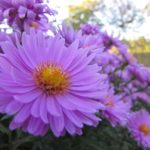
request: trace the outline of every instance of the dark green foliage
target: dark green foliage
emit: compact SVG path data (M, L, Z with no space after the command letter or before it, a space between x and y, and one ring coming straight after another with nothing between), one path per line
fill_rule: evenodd
M76 136L72 137L68 135L64 137L58 138L55 137L49 132L46 136L42 137L34 137L28 134L24 133L19 130L12 132L8 130L7 125L10 119L8 118L3 119L2 121L1 119L0 130L0 150L142 150L142 148L139 148L136 143L131 139L129 134L126 129L123 129L119 127L115 128L110 127L110 124L106 121L105 120L101 122L99 126L97 128L89 127L85 128L83 136Z
M73 136L67 135L63 137L59 138L54 137L50 131L49 132L46 136L42 137L34 137L28 134L23 132L19 129L13 132L8 129L8 125L10 122L11 118L7 116L2 116L1 114L0 119L0 150L147 150L149 149L144 149L138 146L135 141L131 138L130 134L127 130L122 128L118 126L114 128L104 119L101 120L103 120L99 125L97 128L90 127L86 127L83 132L83 136ZM136 111L140 109L145 108L150 112L150 106L145 103L145 102L138 100L140 101L135 101L135 105L132 111Z

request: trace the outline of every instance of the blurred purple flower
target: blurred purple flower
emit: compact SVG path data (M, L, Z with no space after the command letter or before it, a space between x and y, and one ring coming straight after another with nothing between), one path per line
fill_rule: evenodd
M132 75L139 81L143 83L148 83L149 85L150 81L149 75L150 73L150 68L149 67L145 67L145 66L140 64L136 64L134 65L129 65L128 68L128 72Z
M139 146L141 146L141 145L146 148L150 148L150 115L147 111L142 109L143 110L138 111L133 113L128 122L128 128L131 133L131 134L136 141L138 142Z
M125 126L130 116L130 112L131 104L129 101L126 101L119 96L111 94L111 93L110 91L109 96L105 97L104 96L103 103L105 105L105 109L103 111L104 118L105 116L110 122L113 127L117 125L118 124L122 125L120 126Z
M19 28L19 30L23 31L24 30L28 30L28 28L33 27L37 29L47 30L49 27L48 23L48 19L45 14L54 15L56 12L48 7L47 5L42 3L44 1L40 0L1 0L0 3L0 9L1 11L0 20L7 19L10 26L14 27L14 29Z
M136 64L137 62L136 58L132 55L134 54L129 53L128 50L128 46L121 41L116 37L113 37L111 34L111 36L104 32L105 33L101 33L101 38L102 36L103 43L105 50L110 52L111 54L115 54L120 56L122 61L126 61L129 64Z
M66 24L62 24L62 27L58 29L58 33L55 34L59 34L61 38L63 38L65 41L66 46L68 46L74 42L74 41L78 39L78 40L82 38L82 33L79 29L79 31L77 31L71 26L67 26Z
M83 26L82 24L80 28L81 30L83 35L95 35L100 33L100 27L97 25L87 24L83 24Z
M101 35L103 41L104 47L105 45L105 50L111 49L114 45L115 47L117 42L118 42L118 38L114 38L114 37L109 35L105 32L102 32Z
M65 40L65 45L67 46L71 45L74 41L78 40L79 42L79 48L83 48L88 49L86 50L90 52L88 54L94 53L97 54L101 52L102 50L103 52L103 47L102 40L100 36L101 35L82 35L82 31L80 30L75 30L72 26L68 26L65 24L63 24L61 28L59 28L57 32L56 31L55 35L59 35L61 38Z

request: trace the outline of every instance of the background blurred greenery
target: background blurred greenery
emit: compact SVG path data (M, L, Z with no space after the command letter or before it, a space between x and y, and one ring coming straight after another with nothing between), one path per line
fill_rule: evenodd
M129 51L135 54L135 55L139 61L141 63L142 63L147 66L150 66L150 39L146 39L143 37L142 37L137 40L133 40L127 41L127 43L129 46Z
M136 7L133 3L130 3L133 1L126 0L120 1L122 0L112 0L112 3L116 5L109 6L109 4L105 3L105 0L85 0L81 5L75 6L69 6L69 17L64 21L68 24L73 24L73 26L77 29L83 24L88 23L99 24L102 29L105 25L105 24L109 24L110 26L114 26L114 28L117 28L119 33L118 36L122 35L124 33L125 35L128 30L132 30L131 31L140 26L145 22L145 16L150 14L150 3L147 3L144 8L140 9ZM150 40L143 36L136 39L129 40L127 37L125 40L123 36L123 40L129 45L129 51L135 54L136 57L138 58L139 62L145 64L146 66L150 66ZM104 22L103 20L105 20L105 23Z

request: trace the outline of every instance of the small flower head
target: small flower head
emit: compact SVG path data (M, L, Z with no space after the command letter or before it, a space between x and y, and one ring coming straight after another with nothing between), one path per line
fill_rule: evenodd
M82 38L82 33L79 29L79 31L74 29L72 26L67 26L66 24L62 24L61 28L58 29L58 34L61 35L59 36L65 40L66 47L67 46L68 46L74 42L76 40L78 40Z
M55 11L51 9L45 4L44 5L42 0L19 0L21 1L15 0L17 1L11 0L1 0L0 3L1 16L0 17L1 20L7 19L7 23L14 28L16 29L14 30L18 29L22 31L25 30L29 30L29 28L34 27L35 29L48 30L48 19L46 15L46 14L53 15L56 13Z
M89 34L94 35L95 35L100 33L99 28L99 26L98 25L84 24L82 25L81 26L82 34L85 35L91 35Z
M130 118L128 122L128 128L131 133L132 137L137 141L139 145L141 145L146 148L150 148L150 114L145 110L139 110L141 111L134 112Z
M105 116L110 122L112 126L117 126L115 125L119 124L123 126L125 126L129 117L130 113L130 103L128 102L124 102L119 96L115 96L111 95L111 92L110 95L104 98L103 102L105 106L105 109L103 111L104 118Z

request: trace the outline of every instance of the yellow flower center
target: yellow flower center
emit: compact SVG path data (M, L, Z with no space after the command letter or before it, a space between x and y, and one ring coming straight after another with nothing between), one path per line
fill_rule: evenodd
M146 135L150 135L150 127L148 125L144 124L143 124L139 126L139 131L143 132L145 136Z
M69 85L69 81L67 80L69 80L68 75L57 66L53 65L49 65L45 64L47 65L42 65L37 68L34 73L34 78L36 83L38 87L42 89L46 94L51 95L61 94L65 92L67 89Z
M119 51L116 46L114 46L109 50L110 54L115 54L119 55Z
M31 27L37 28L38 26L38 24L37 23L33 21L32 23L31 21Z
M106 106L113 106L113 100L109 100L106 104Z

